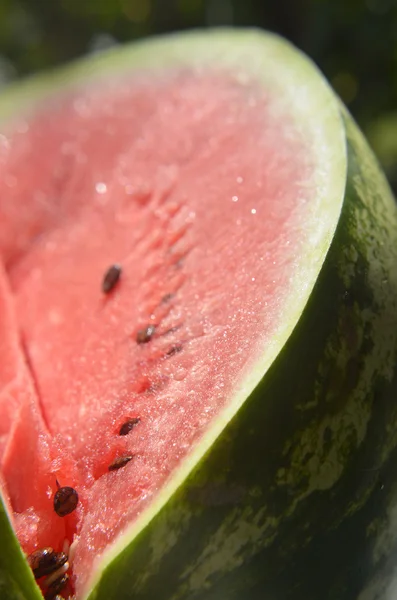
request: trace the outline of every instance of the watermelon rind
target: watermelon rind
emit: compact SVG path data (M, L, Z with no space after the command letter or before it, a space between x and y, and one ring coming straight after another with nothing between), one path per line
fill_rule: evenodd
M277 600L392 600L396 597L395 568L397 553L396 509L397 503L397 386L395 370L396 358L397 261L396 210L389 188L366 144L349 115L341 107L348 151L348 173L343 211L329 253L301 319L276 361L209 451L177 491L128 546L121 539L112 556L98 566L99 581L95 582L89 599L165 598L174 600L226 598L230 600L271 598Z
M250 77L273 90L317 151L318 200L322 217L308 224L308 237L284 316L271 343L199 444L156 498L134 523L97 562L84 595L91 600L220 600L261 599L280 600L391 600L392 558L397 552L397 534L392 534L397 490L397 379L395 369L397 349L397 209L383 174L358 129L314 65L291 45L274 35L262 32L224 29L157 38L86 59L77 64L21 84L5 92L0 101L0 121L7 122L71 88L141 72L149 76L170 68L205 69L212 66L230 69L241 82ZM8 589L1 597L34 599L40 597L4 510L0 512L1 543L0 558L0 589Z
M0 563L1 567L0 576L0 598L7 600L42 600L42 595L36 584L31 570L26 561L18 540L15 535L4 499L0 503Z

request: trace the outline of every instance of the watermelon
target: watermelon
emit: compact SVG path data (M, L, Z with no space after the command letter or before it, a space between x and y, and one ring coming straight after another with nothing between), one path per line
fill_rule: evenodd
M45 598L165 600L265 599L274 600L365 600L393 597L393 562L397 549L395 526L397 418L397 211L389 188L361 134L314 65L289 44L273 35L255 31L214 30L154 39L88 59L53 74L37 77L5 92L0 102L0 331L0 448L2 500L0 516L0 598Z

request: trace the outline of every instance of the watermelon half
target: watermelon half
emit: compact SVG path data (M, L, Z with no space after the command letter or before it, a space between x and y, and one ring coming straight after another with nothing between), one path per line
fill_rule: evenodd
M0 101L0 454L3 503L0 514L0 598L5 599L74 598L96 600L351 600L392 599L394 559L397 555L396 515L397 473L397 212L387 184L358 130L312 63L280 38L255 31L216 30L155 39L93 58L6 91ZM68 555L67 565L36 581L25 557L49 547ZM54 510L59 487L75 490L76 508L62 516Z

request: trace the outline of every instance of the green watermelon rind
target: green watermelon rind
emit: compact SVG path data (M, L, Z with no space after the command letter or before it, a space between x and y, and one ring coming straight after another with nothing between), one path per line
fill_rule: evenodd
M0 99L0 117L3 121L30 109L58 90L100 79L107 83L109 72L123 74L130 70L145 74L171 67L201 68L212 65L232 68L242 84L249 75L280 93L280 102L286 99L323 159L318 196L324 208L324 228L304 254L303 277L292 286L291 301L270 350L264 355L200 445L146 512L98 563L88 591L89 600L166 598L174 600L262 598L266 592L282 598L351 600L354 596L351 570L365 549L370 567L361 579L370 579L396 542L385 535L396 486L389 474L389 486L375 503L382 476L389 473L396 450L395 366L397 339L397 213L388 187L364 140L315 67L294 49L274 35L251 31L207 31L156 39L85 60L79 64L17 86ZM0 585L9 578L9 557L20 576L5 598L17 598L29 588L27 600L37 599L37 588L15 539L0 548ZM341 564L345 551L355 558ZM0 513L0 527L5 527L5 517Z
M397 381L395 372L397 335L397 213L389 188L365 142L347 112L341 107L348 153L348 174L344 207L328 256L300 321L276 361L213 446L168 503L153 518L131 544L98 569L101 574L88 600L165 598L172 600L258 599L265 597L287 600L353 600L388 600L397 551L397 532L393 529L397 492Z
M0 507L0 598L7 600L42 600L42 596L35 582L33 574L26 561L17 538L16 537L10 521L5 502L1 498Z

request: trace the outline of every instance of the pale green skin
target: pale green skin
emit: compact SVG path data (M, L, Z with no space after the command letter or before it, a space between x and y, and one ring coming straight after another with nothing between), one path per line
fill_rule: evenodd
M302 256L302 266L271 350L266 350L200 446L132 530L112 548L93 574L87 594L90 600L393 600L393 564L397 559L397 373L397 212L389 188L361 134L312 64L287 44L266 33L226 31L198 33L153 41L84 62L55 76L36 79L12 90L0 101L0 114L3 120L35 101L40 102L51 89L101 74L106 78L106 69L155 68L170 64L219 64L235 67L239 75L248 70L265 83L271 81L297 100L290 109L303 119L302 128L318 127L324 154L328 161L319 196L324 215L320 241ZM42 598L3 510L0 514L0 597L5 600ZM308 90L309 108L303 109L295 86L299 80Z

